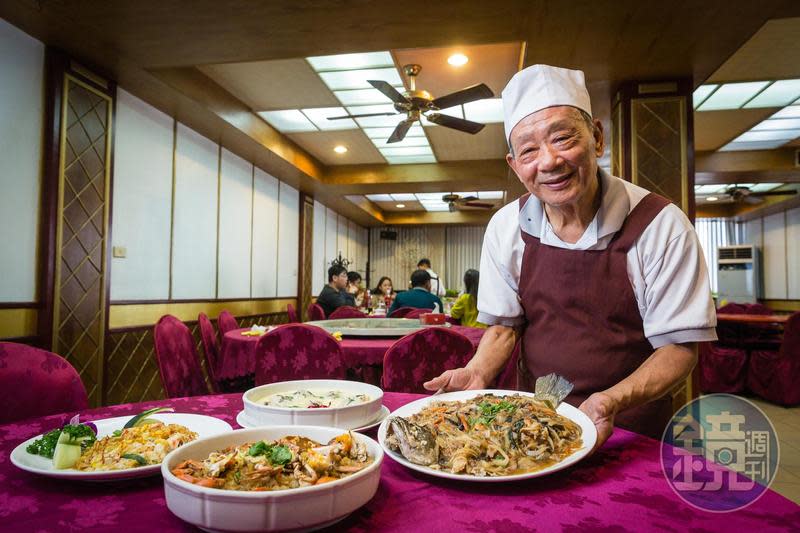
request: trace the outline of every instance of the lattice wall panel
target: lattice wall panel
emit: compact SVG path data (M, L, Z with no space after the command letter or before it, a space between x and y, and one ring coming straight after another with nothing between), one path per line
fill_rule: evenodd
M161 399L165 397L159 374L154 351L153 327L110 332L107 347L106 380L107 386L105 398L108 405ZM275 325L288 322L288 316L284 313L236 318L242 328L254 325ZM192 333L204 376L208 385L208 376L203 349L197 322L186 323Z
M634 156L633 181L646 189L666 197L685 210L683 177L685 173L685 119L683 115L682 98L673 98L665 100L633 100L632 108Z
M66 128L61 147L64 157L60 185L62 200L59 206L59 264L57 280L53 351L65 356L79 372L93 405L101 403L103 361L104 295L104 261L106 226L107 155L108 129L109 98L71 81L67 84L66 113Z

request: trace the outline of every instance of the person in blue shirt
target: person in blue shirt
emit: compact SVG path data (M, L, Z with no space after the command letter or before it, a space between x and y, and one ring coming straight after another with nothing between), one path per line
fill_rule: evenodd
M412 289L397 294L396 298L389 310L389 315L398 308L403 307L411 307L425 309L437 309L439 313L443 311L443 306L439 297L431 293L431 276L426 270L418 269L411 276Z

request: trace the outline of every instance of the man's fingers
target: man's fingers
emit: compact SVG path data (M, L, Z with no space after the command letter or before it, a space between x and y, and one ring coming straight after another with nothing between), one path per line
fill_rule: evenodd
M448 385L450 380L451 371L448 370L439 376L427 382L423 383L423 387L428 390L432 390L435 391Z

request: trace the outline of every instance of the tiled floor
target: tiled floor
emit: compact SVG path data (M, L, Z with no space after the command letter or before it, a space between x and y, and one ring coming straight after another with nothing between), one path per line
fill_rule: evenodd
M756 398L747 398L759 406L770 419L776 430L780 446L780 455L777 475L771 486L772 489L800 505L800 407L788 408L778 406Z

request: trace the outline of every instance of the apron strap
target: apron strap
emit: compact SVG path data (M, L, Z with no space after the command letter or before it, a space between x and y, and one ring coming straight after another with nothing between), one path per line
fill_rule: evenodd
M626 253L633 245L653 220L665 207L671 203L669 200L655 193L650 193L642 199L627 216L621 228L612 239L608 247Z

